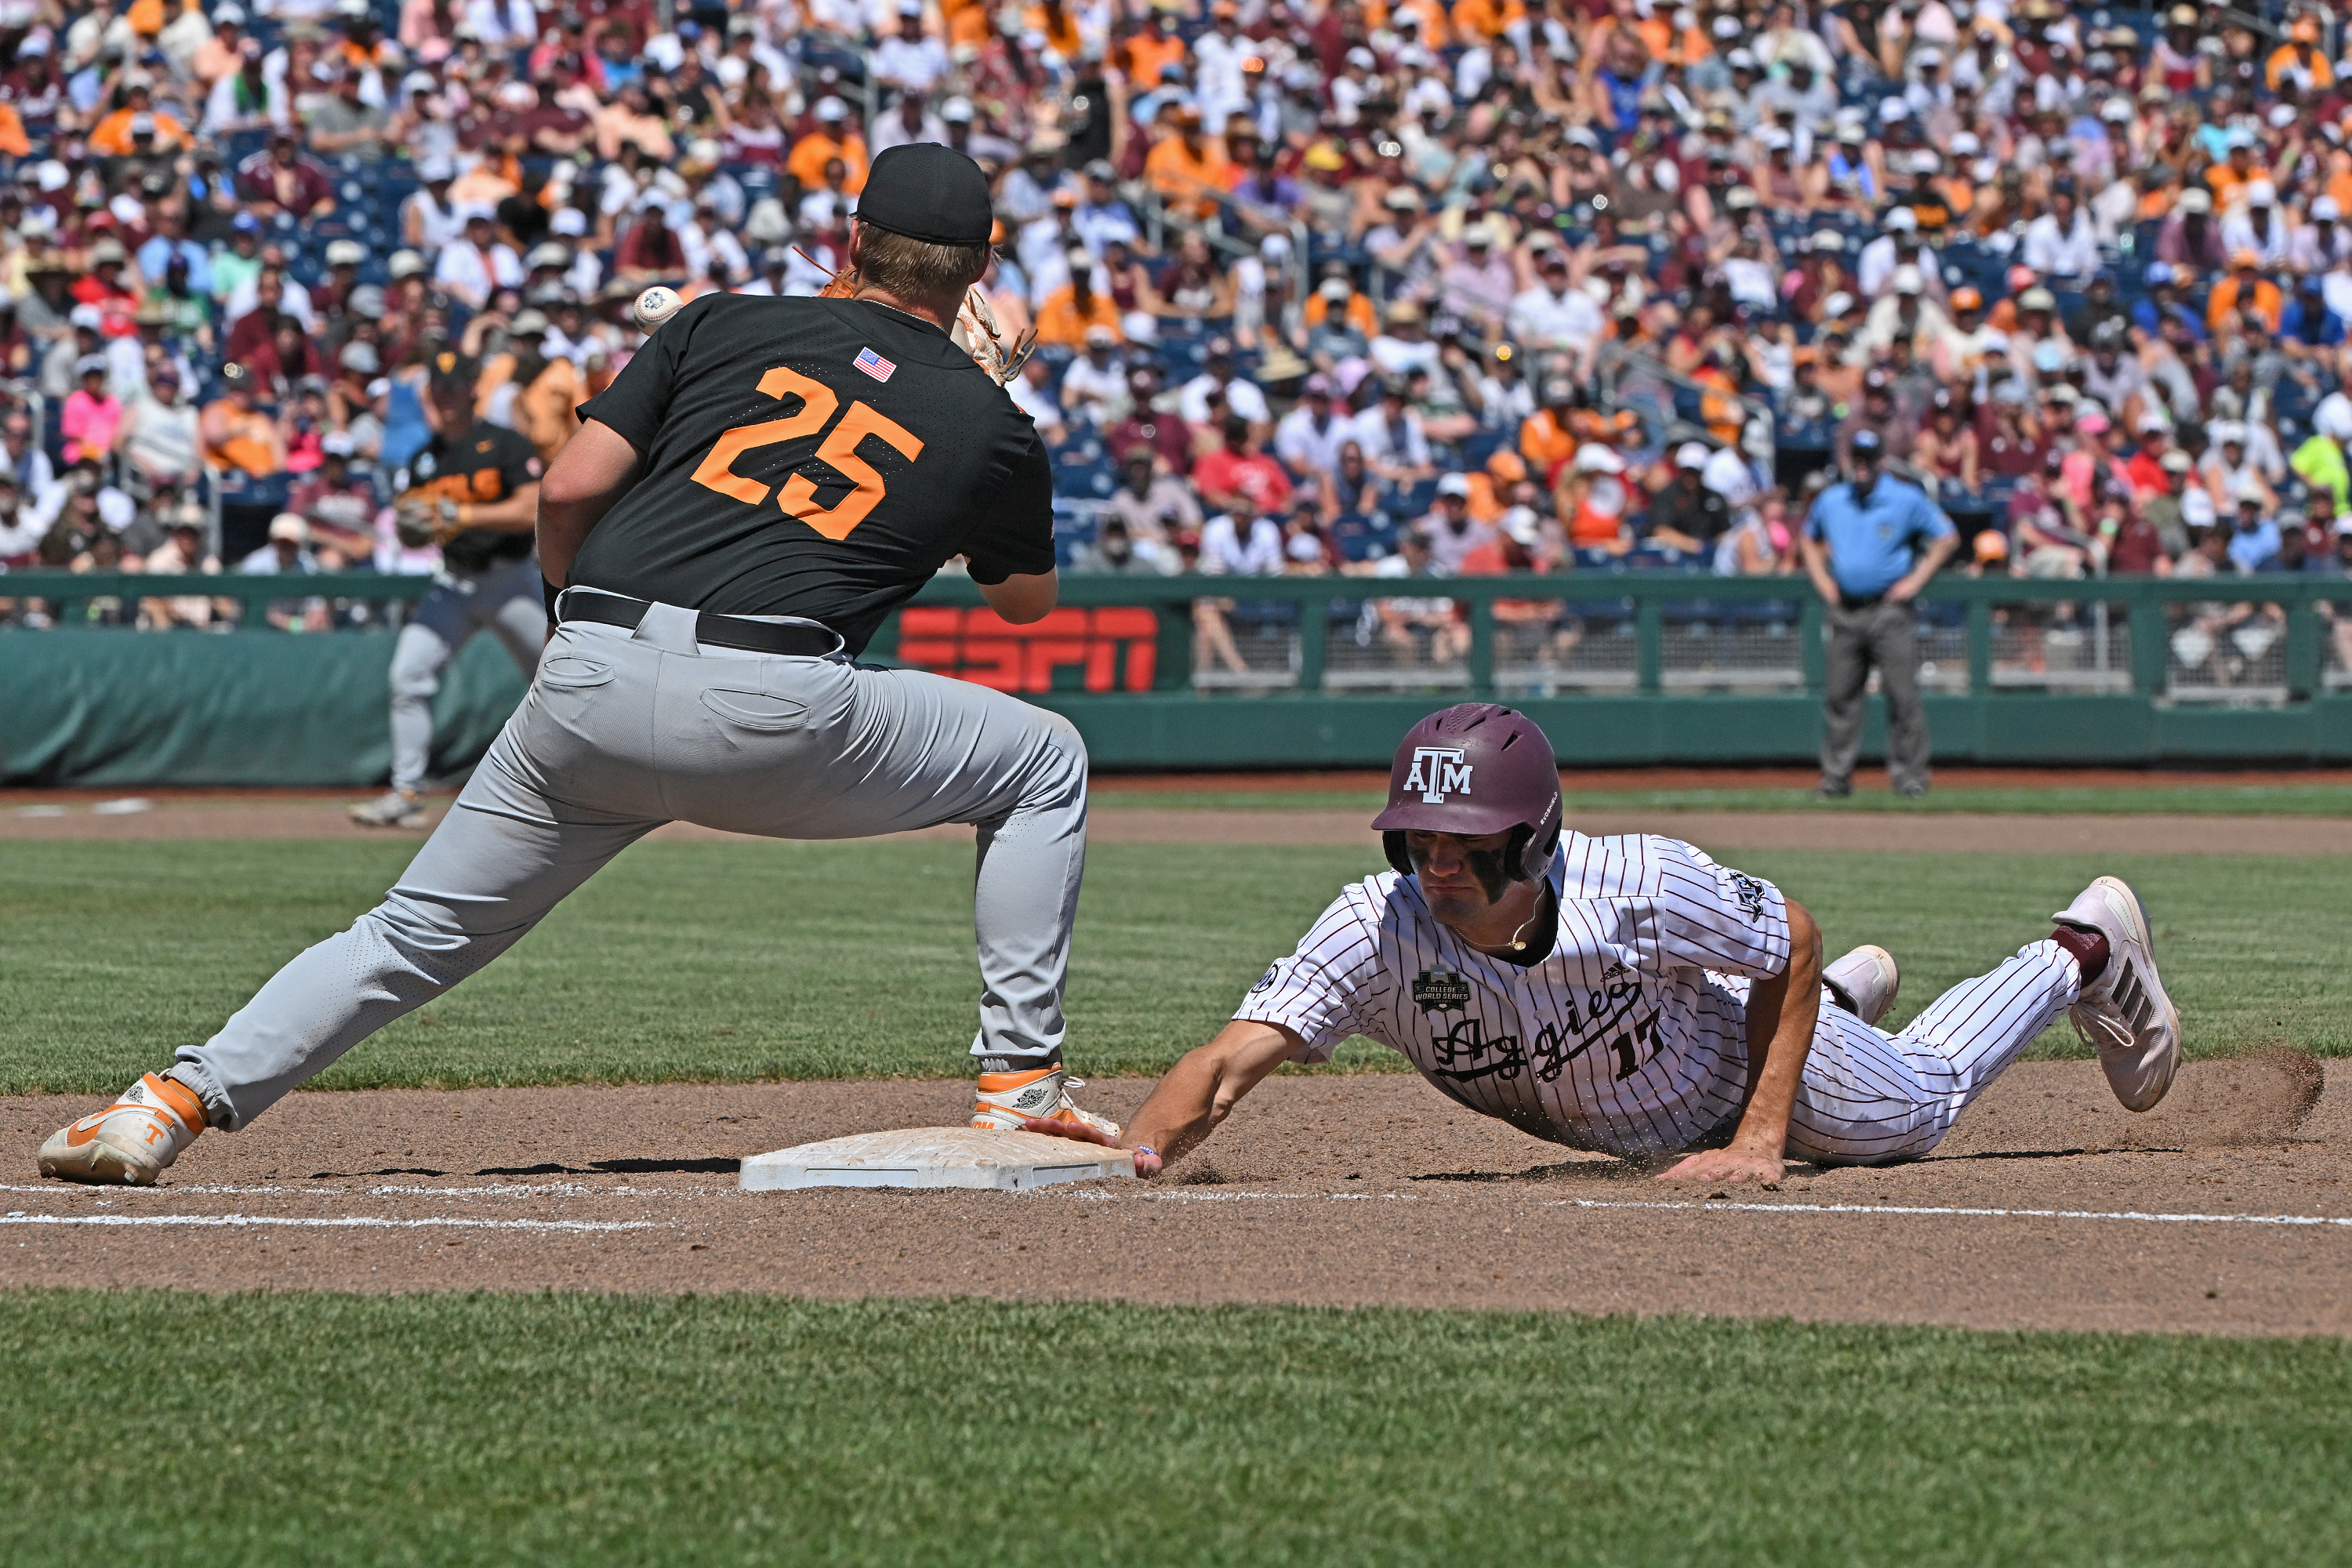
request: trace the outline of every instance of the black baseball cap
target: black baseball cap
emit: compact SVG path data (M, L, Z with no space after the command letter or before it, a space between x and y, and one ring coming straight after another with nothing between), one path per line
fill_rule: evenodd
M925 142L892 147L875 157L855 216L865 224L926 243L949 246L984 246L990 242L994 221L987 177L971 158L943 145Z
M1875 430L1863 429L1855 431L1851 439L1851 451L1856 458L1874 458L1879 456L1883 448L1883 439Z

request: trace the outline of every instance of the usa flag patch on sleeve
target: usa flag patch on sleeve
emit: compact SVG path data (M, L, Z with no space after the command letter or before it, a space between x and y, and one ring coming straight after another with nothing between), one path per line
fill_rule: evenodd
M854 362L854 366L879 382L887 382L895 372L896 367L894 363L879 355L870 348L865 348Z

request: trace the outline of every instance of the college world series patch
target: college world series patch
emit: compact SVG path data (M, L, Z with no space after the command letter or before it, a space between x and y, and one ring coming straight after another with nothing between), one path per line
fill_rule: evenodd
M1412 993L1414 1002L1426 1013L1465 1009L1471 997L1471 988L1467 982L1460 976L1442 969L1423 971L1412 983Z

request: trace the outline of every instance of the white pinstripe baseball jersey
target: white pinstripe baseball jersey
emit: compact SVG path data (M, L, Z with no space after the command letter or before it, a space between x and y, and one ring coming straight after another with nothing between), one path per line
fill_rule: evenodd
M1291 954L1270 967L1234 1016L1286 1026L1305 1039L1299 1060L1323 1061L1348 1035L1361 1034L1404 1054L1435 1087L1465 1106L1569 1146L1625 1155L1685 1149L1736 1118L1746 1081L1745 1002L1750 981L1785 971L1790 938L1782 895L1769 883L1724 867L1687 843L1654 836L1594 838L1566 832L1548 874L1559 904L1557 945L1541 962L1526 968L1478 952L1433 919L1415 880L1388 870L1344 889Z

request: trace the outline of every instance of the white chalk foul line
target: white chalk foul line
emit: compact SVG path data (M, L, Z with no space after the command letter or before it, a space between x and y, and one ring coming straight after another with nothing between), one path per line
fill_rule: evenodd
M1664 1212L1737 1212L1783 1215L1893 1215L1916 1216L2002 1217L2185 1224L2221 1224L2352 1228L2352 1216L2100 1211L1869 1204L1752 1203L1717 1200L1663 1201L1561 1199L1542 1201L1541 1206ZM1229 1193L1177 1191L1121 1194L1104 1190L1072 1189L1059 1195L1084 1201L1144 1201L1181 1203L1402 1201L1430 1201L1433 1194L1276 1193L1247 1190Z
M1322 1202L1384 1201L1400 1202L1428 1201L1430 1194L1383 1193L1348 1193L1331 1194L1244 1191L1227 1193L1179 1190L1124 1194L1075 1186L1064 1191L1052 1187L1032 1189L1034 1194L1048 1194L1083 1201L1125 1201L1137 1200L1172 1203L1219 1203L1246 1201Z
M105 1202L129 1195L169 1196L173 1194L339 1196L359 1192L362 1195L432 1195L462 1197L611 1196L639 1195L645 1190L632 1186L604 1187L572 1183L499 1184L467 1186L375 1185L360 1188L285 1184L237 1185L174 1183L163 1187L136 1188L111 1185L79 1187L54 1181L40 1184L0 1184L0 1193L25 1193L68 1198L81 1194L104 1194L98 1201ZM688 1191L661 1194L666 1196L694 1195Z
M2302 1226L2352 1227L2352 1217L2282 1215L2241 1215L2123 1211L2084 1211L1953 1206L1741 1203L1726 1201L1656 1202L1571 1199L1551 1201L1546 1205L1594 1209L1732 1211L1779 1214L1858 1214L1981 1217L2016 1217L2189 1224L2239 1224Z
M34 1215L13 1211L0 1217L0 1225L56 1226L86 1226L131 1227L178 1226L224 1227L263 1226L317 1228L373 1228L394 1229L436 1227L541 1232L610 1232L669 1227L651 1221L599 1222L562 1220L499 1220L454 1217L392 1218L363 1216L304 1217L228 1215Z

